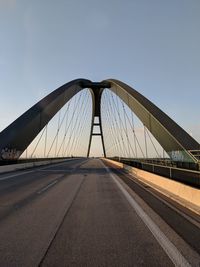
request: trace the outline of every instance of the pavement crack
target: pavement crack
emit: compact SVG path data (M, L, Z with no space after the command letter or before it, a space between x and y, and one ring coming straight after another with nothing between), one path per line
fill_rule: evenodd
M38 267L41 267L54 241L66 218L68 214L72 207L72 206L78 195L85 180L85 179L84 175L83 178L78 187L73 197L72 198L70 205L68 206L59 225L57 227L57 229L56 229L54 234L48 245L46 250L40 261L38 265Z

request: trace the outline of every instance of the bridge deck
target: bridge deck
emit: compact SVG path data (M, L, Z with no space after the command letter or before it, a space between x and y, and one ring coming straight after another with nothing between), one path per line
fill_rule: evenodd
M111 173L99 159L88 160L84 159L76 159L60 164L12 174L0 175L0 184L0 266L121 266L173 266L171 253L166 254L166 247L162 248L162 242L152 234L152 226L146 226L147 222L135 208L131 203L136 200L141 210L157 224L153 226L166 240L168 248L174 250L174 244L176 248L175 253L181 253L184 263L189 261L192 265L200 263L200 257L195 246L195 238L189 245L157 215L136 194L126 187L116 174ZM187 225L190 229L190 234L198 236L199 228L188 220ZM180 229L179 219L175 218ZM175 258L181 256L177 254ZM185 221L182 226L185 227Z

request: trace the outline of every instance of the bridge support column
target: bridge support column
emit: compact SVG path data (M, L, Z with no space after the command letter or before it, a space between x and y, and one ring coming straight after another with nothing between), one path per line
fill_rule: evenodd
M102 145L103 151L103 156L106 157L106 154L104 141L102 127L101 120L100 116L97 117L96 115L94 118L94 115L92 119L91 130L90 135L88 148L87 157L89 157L91 145L93 135L94 136L101 136ZM94 133L94 126L99 126L99 128L100 132L98 133ZM97 123L95 123L95 118L98 118L99 120L99 122Z
M107 83L98 83L92 83L92 86L90 86L91 95L92 95L93 108L92 115L91 130L90 135L88 148L87 157L89 157L91 147L92 137L95 136L101 136L102 145L103 151L103 156L106 157L106 153L104 141L102 126L101 113L101 98L102 92L104 88L108 88L111 86ZM99 126L99 131L98 133L94 133L94 126ZM98 118L98 122L95 122L95 118Z

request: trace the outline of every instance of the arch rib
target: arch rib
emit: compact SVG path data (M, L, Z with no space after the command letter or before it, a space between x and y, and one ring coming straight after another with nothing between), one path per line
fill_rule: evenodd
M84 79L76 79L60 87L45 97L18 118L0 133L0 159L7 160L13 160L18 159L32 141L37 135L61 108L77 93L91 84L91 81Z
M100 106L102 92L104 88L108 88L120 97L138 117L153 135L173 160L197 163L198 159L194 157L190 151L195 150L200 150L200 144L196 141L169 117L150 101L134 89L120 81L112 79L105 80L100 83L95 83L85 79L77 79L65 84L54 91L40 101L18 118L0 133L0 159L18 159L19 157L37 135L60 109L78 92L85 88L90 88L91 90L93 106L92 123L94 123L94 116L99 116L101 135L104 153L105 156L105 150L101 122L101 104ZM90 147L90 142L89 144L88 154Z
M155 105L141 94L126 84L120 81L113 79L104 80L110 83L110 90L119 96L129 107L143 123L153 135L164 149L169 155L172 160L176 161L191 162L196 163L198 160L194 157L190 151L195 150L200 150L200 144L195 140L184 130L175 122Z

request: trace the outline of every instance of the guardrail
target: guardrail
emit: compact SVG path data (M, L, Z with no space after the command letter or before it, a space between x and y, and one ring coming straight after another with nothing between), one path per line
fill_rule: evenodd
M177 202L181 205L193 211L199 215L200 215L200 189L193 186L190 186L175 180L144 170L134 167L118 161L105 158L102 159L110 165L115 167L116 168L122 169L130 174L131 174L133 180L139 180L144 183L170 198Z
M171 179L177 181L190 185L197 188L200 188L200 171L189 170L175 167L159 165L159 164L148 163L123 159L111 158L111 159L125 164L136 168L160 175Z

